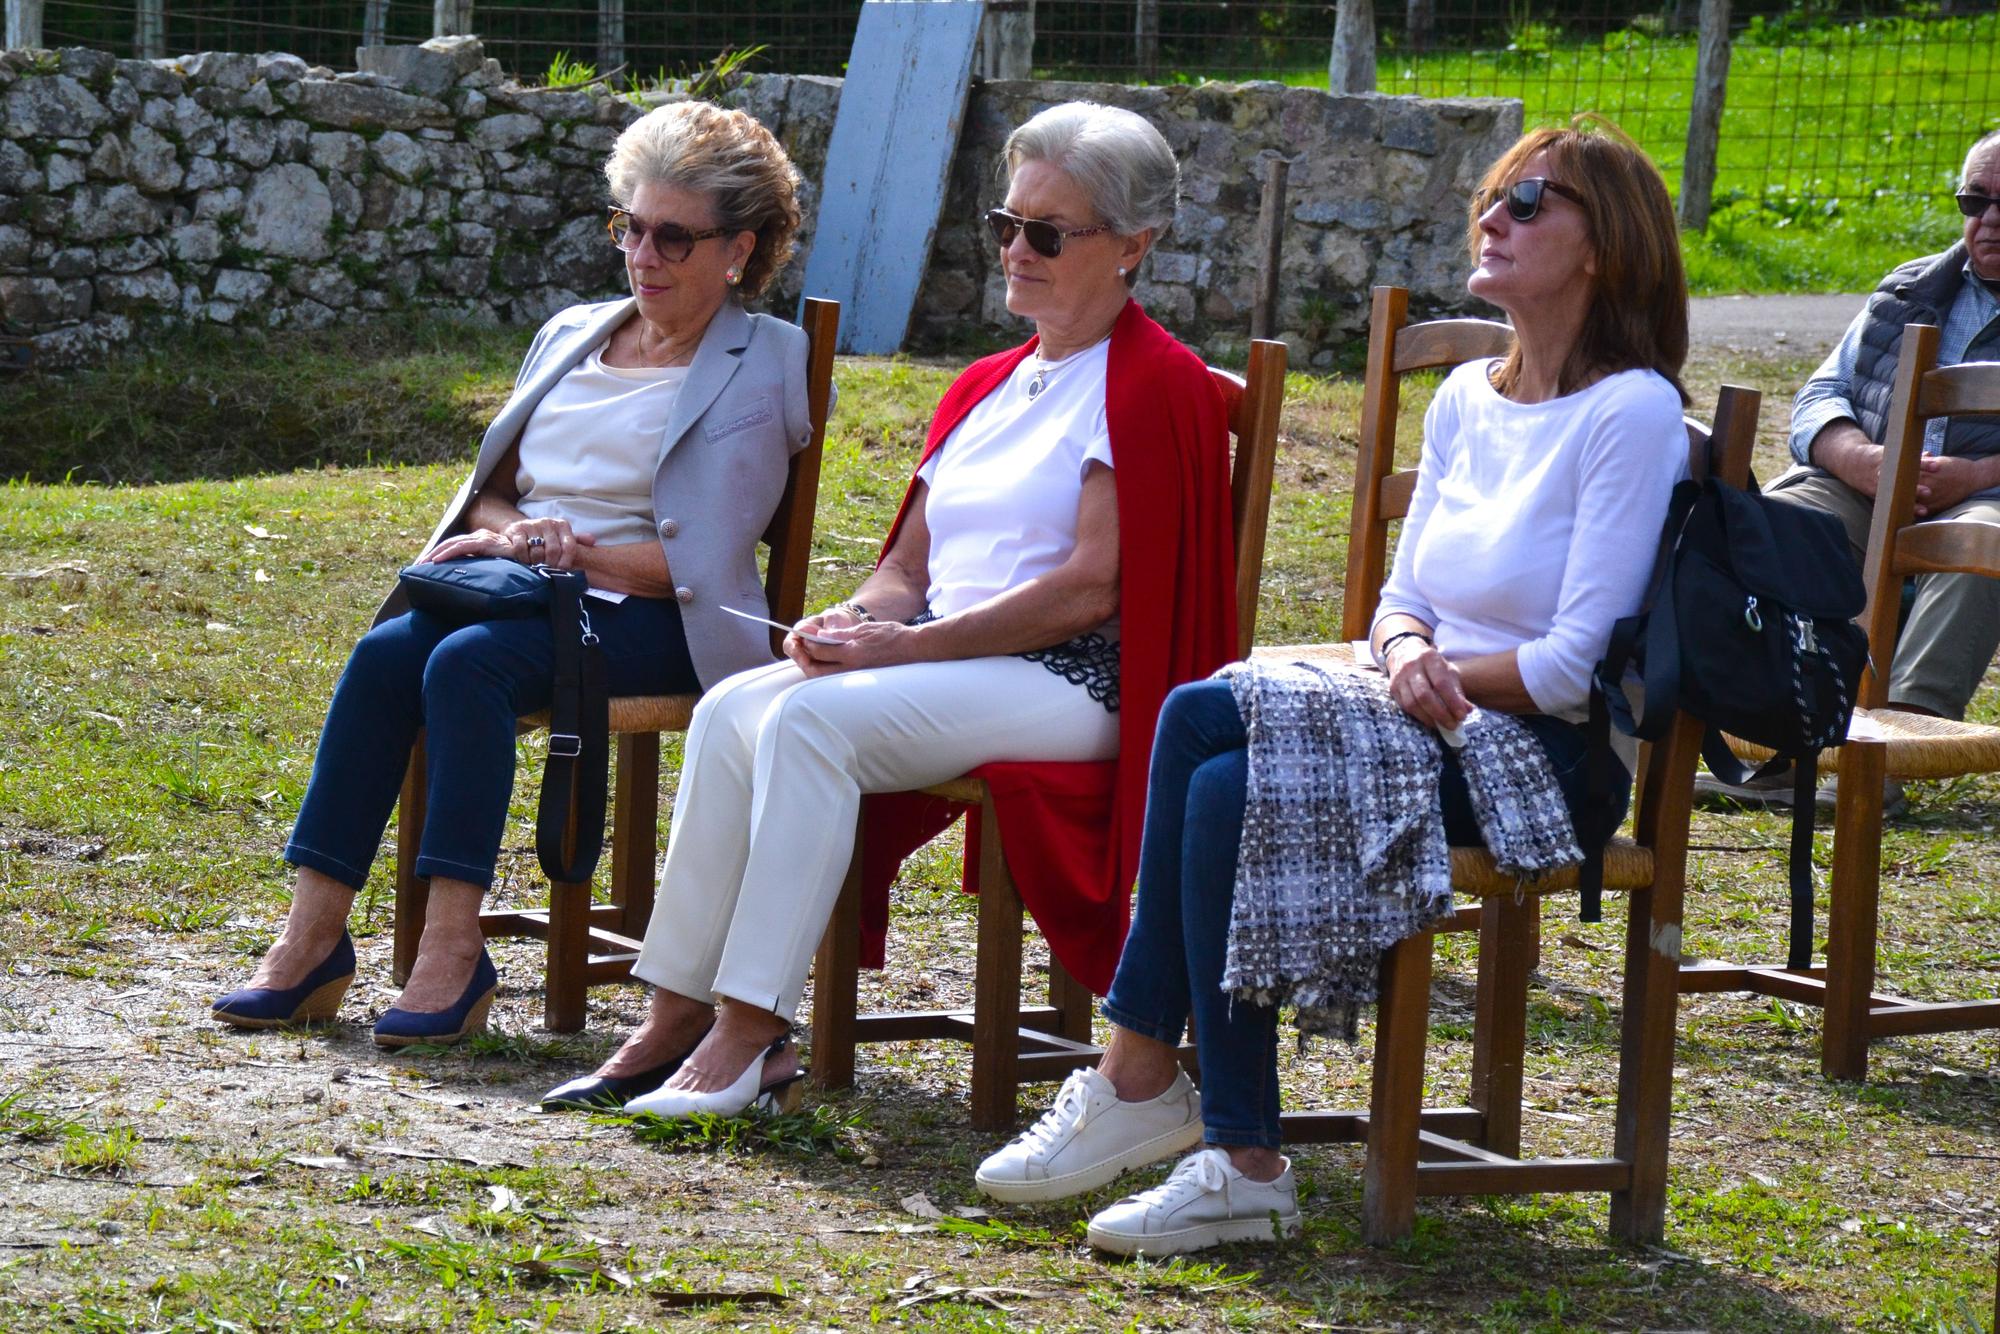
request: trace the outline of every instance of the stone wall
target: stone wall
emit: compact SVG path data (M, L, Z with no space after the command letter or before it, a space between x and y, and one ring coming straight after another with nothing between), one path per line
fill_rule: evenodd
M363 49L358 73L337 75L287 56L208 53L167 61L122 61L92 50L0 53L0 332L32 340L38 365L84 363L143 331L200 323L249 328L314 328L393 311L428 309L475 319L534 324L565 304L617 294L623 284L617 254L604 237L602 159L618 131L642 110L606 92L527 90L508 81L472 38L447 38L416 46ZM1138 295L1176 332L1220 356L1247 337L1261 155L1280 151L1293 159L1280 324L1302 358L1325 363L1330 336L1360 327L1370 282L1405 282L1431 307L1463 304L1462 202L1478 174L1519 131L1519 103L1331 96L1266 84L1175 89L996 81L976 88L911 336L918 347L1022 327L1005 312L994 250L979 220L1002 192L993 168L1007 130L1042 106L1081 95L1128 106L1155 119L1184 161L1186 202L1179 222L1145 269ZM807 235L769 304L789 311L797 299L839 80L766 74L730 96L780 135L806 178Z

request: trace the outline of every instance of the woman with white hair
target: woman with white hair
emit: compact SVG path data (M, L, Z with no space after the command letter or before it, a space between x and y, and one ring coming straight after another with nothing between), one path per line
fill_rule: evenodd
M1148 750L1159 704L1172 685L1201 676L1230 658L1235 635L1225 407L1203 363L1151 321L1128 295L1139 265L1175 215L1179 167L1160 133L1132 112L1075 102L1045 110L1009 136L1006 203L987 214L1006 276L1008 308L1037 327L1027 344L973 364L946 393L877 568L844 603L801 621L785 644L791 661L739 675L708 693L694 715L653 917L634 974L656 985L650 1016L596 1076L604 1081L675 1069L658 1090L625 1103L628 1111L732 1114L795 1092L799 1069L788 1036L811 960L849 866L861 795L920 788L994 761L1105 762L1111 820L1068 824L1025 800L999 810L1009 862L1023 886L1070 878L1113 910L1118 938L1135 864ZM1115 938L1102 953L1101 986L1118 952Z
M656 109L623 131L607 162L610 240L623 253L631 297L561 310L536 335L507 404L485 434L473 471L435 531L422 562L491 556L584 571L611 694L689 693L771 659L767 631L722 609L765 615L755 548L781 497L791 454L808 442L805 334L794 325L742 309L784 269L800 222L796 171L775 139L749 115L689 101ZM551 704L556 644L546 617L461 623L405 607L395 596L354 650L332 700L309 786L285 854L298 873L286 926L247 985L214 1003L215 1018L250 1029L332 1019L357 969L347 915L368 874L420 728L427 733L429 813L415 867L432 885L416 963L399 1000L374 1026L379 1044L450 1043L481 1027L498 982L479 929L480 902L494 875L515 767L516 718Z

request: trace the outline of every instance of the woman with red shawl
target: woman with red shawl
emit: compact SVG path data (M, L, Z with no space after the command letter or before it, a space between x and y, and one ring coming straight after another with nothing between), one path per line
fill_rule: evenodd
M973 365L947 392L876 571L844 603L801 621L784 644L789 661L739 674L709 690L694 714L654 913L633 974L655 985L649 1018L596 1073L550 1093L550 1106L623 1099L628 1112L730 1114L789 1101L800 1074L788 1037L810 963L851 859L862 794L906 792L994 764L1001 833L1016 881L1081 980L1106 985L1128 921L1152 732L1165 693L1231 659L1235 636L1226 411L1205 365L1145 315L1129 296L1139 265L1175 216L1179 166L1162 136L1134 112L1074 102L1042 111L1008 137L1006 203L986 216L1001 251L1008 310L1035 321L1035 339Z

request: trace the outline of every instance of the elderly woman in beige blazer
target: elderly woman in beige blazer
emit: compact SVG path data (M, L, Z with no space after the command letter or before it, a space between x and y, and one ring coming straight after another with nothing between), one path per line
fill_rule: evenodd
M695 101L658 108L623 132L608 161L611 241L624 253L631 298L562 310L535 336L509 401L484 436L473 471L439 524L421 560L495 556L587 572L591 614L613 694L687 693L773 659L765 629L721 611L725 607L767 616L754 550L782 495L790 455L809 440L805 333L789 323L744 311L739 298L761 294L788 260L799 221L797 174L776 140L749 116ZM286 927L246 986L214 1003L216 1018L251 1029L332 1018L356 968L346 917L374 859L418 730L427 729L429 813L415 869L432 883L416 964L398 1002L374 1027L379 1044L450 1043L481 1027L498 980L478 927L480 901L493 876L514 773L515 718L551 702L554 648L550 626L540 617L457 626L391 599L352 655L335 693L286 858L298 871Z

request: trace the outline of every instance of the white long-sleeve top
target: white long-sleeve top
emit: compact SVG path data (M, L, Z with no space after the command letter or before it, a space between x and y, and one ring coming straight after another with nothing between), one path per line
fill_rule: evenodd
M1535 405L1512 402L1493 388L1489 376L1493 363L1484 360L1459 366L1440 387L1427 413L1418 482L1376 617L1405 613L1433 626L1436 645L1450 659L1516 650L1520 675L1538 711L1578 722L1587 717L1590 673L1606 647L1614 620L1635 612L1644 597L1673 485L1687 476L1688 445L1679 396L1668 381L1652 371L1622 371L1573 394Z

